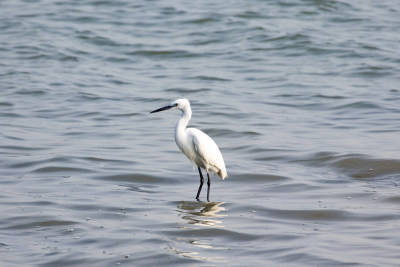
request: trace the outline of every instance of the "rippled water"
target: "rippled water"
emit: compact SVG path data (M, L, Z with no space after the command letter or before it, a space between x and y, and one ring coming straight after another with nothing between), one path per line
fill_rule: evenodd
M262 266L398 266L400 262L400 100L399 3L395 1L322 1L318 0L288 1L59 1L39 0L13 1L0 1L0 125L0 211L0 261L2 266L111 266L115 265ZM174 144L173 129L180 112L148 113L182 96L191 100L193 115L190 125L206 132L217 142L225 159L229 177L222 182L216 175L212 178L211 203L194 201L199 181L197 172Z

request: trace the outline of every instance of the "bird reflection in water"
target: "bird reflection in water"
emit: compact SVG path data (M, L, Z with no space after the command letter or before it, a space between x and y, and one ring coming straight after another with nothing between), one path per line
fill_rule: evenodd
M178 204L178 212L180 212L182 219L187 220L190 225L210 226L214 226L223 227L220 220L217 220L217 218L221 218L227 215L220 213L227 210L221 205L225 202L198 202L184 201L180 201Z
M181 218L186 222L179 222L180 230L179 238L177 237L174 244L170 246L170 252L181 257L192 259L213 265L216 263L226 263L227 261L218 251L224 248L213 243L211 238L204 236L205 231L209 231L205 227L210 227L210 229L223 228L222 222L217 219L228 215L220 214L227 210L221 205L225 202L203 202L181 201L177 203L177 211ZM192 246L188 246L189 243Z

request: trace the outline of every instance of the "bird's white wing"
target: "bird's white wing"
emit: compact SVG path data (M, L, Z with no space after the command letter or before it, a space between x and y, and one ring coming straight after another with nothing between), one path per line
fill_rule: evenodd
M188 128L187 131L191 135L194 147L195 152L197 155L203 162L205 166L204 167L216 173L222 177L220 178L224 178L228 175L226 173L225 164L222 155L218 147L214 141L207 135L201 131L197 129L193 128Z

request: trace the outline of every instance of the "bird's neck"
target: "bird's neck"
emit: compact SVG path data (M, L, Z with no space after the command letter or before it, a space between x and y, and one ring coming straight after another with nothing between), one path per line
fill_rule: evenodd
M191 118L192 112L190 108L188 109L186 109L182 110L182 114L180 119L179 120L176 125L175 132L176 134L183 133L185 130L187 126L189 121Z

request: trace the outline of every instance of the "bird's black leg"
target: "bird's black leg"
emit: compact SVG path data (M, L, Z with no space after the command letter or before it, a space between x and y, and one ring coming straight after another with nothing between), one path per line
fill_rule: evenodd
M198 167L198 169L200 176L200 184L196 198L199 202L200 200L199 198L201 190L204 182L204 180L200 167Z
M207 181L208 188L207 193L207 201L210 202L209 198L210 190L211 181L209 175L208 171L207 170L208 183Z

